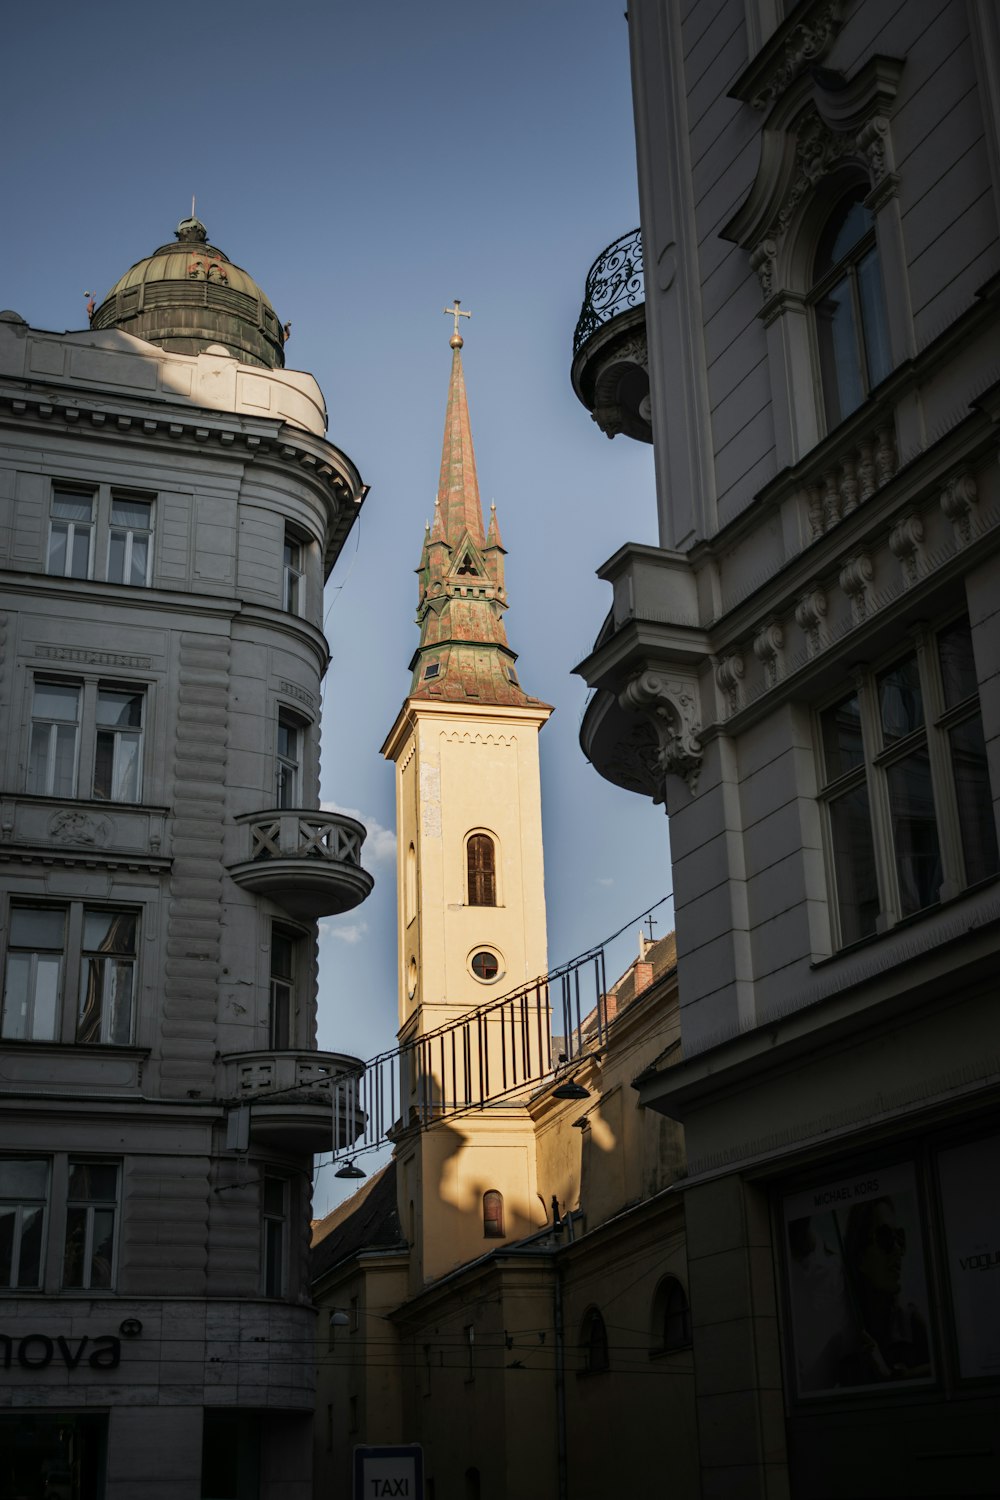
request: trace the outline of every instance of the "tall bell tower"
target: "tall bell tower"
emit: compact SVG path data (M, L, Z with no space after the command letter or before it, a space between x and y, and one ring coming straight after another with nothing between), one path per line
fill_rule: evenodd
M399 1039L403 1045L485 1005L546 972L547 956L538 736L553 709L522 690L505 630L504 552L494 506L484 528L461 354L458 301L450 310L455 328L440 477L433 522L427 526L419 566L419 644L411 661L411 688L382 750L396 768ZM404 1137L398 1144L401 1221L414 1249L410 1270L424 1282L482 1251L483 1229L479 1201L488 1190L503 1194L505 1237L515 1238L542 1223L534 1190L533 1142L520 1105L475 1112L410 1136L404 1108Z

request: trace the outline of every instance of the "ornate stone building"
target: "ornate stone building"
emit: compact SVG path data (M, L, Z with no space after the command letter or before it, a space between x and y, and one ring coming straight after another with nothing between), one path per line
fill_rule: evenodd
M314 1321L305 1262L312 1154L333 1144L332 1078L349 1106L355 1060L316 1051L316 918L357 905L372 885L359 857L366 830L351 819L318 811L320 689L330 654L322 630L322 589L366 492L353 463L327 439L325 403L313 377L284 368L281 330L266 296L191 220L114 285L85 331L55 335L0 313L0 937L4 989L0 1025L0 1490L4 1495L96 1500L310 1494Z
M993 1408L1000 1388L997 1282L997 1016L1000 679L998 668L1000 173L1000 44L995 6L976 0L890 6L855 0L630 0L644 288L628 236L596 265L575 352L573 384L605 431L653 439L660 545L623 545L600 572L613 587L612 609L580 671L595 691L581 729L585 752L606 778L667 806L673 871L683 1061L641 1080L643 1104L685 1125L689 1174L684 1190L703 1497L991 1495L997 1486Z

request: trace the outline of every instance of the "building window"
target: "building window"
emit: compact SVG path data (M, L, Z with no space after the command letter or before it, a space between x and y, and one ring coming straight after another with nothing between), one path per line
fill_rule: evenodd
M504 1215L504 1202L502 1193L498 1190L492 1189L486 1191L483 1196L483 1233L486 1238L505 1238Z
M141 691L119 690L98 686L96 743L94 769L93 794L95 798L124 802L138 802L141 791L141 763L143 695Z
M300 806L301 796L301 761L303 733L299 722L282 710L278 717L276 767L276 804L279 809L292 809Z
M824 229L816 255L810 300L813 309L827 429L831 430L862 404L873 388L890 374L891 359L882 275L876 243L874 216L862 201L867 189L859 186L841 200Z
M440 662L431 662L425 667L423 675L425 680L432 680L440 675L441 667Z
M287 1049L291 1044L293 1022L296 939L277 928L273 928L271 938L269 1028L269 1046L277 1050Z
M654 1347L666 1352L688 1348L691 1344L691 1325L689 1304L683 1286L676 1277L668 1276L659 1285L654 1300L654 1326L653 1331Z
M138 586L148 585L152 548L152 502L138 498L113 495L111 499L107 571L107 582Z
M48 1198L49 1163L46 1159L0 1158L0 1289L39 1289L42 1284L42 1256L45 1228L45 1215Z
M28 790L38 795L70 798L75 796L82 688L75 684L35 682L34 688L31 735L29 753Z
M90 681L34 681L27 786L33 795L74 798L80 790L85 797L116 802L137 802L141 798L144 704L145 694L142 688ZM79 770L81 764L94 769L81 788Z
M268 1297L280 1297L286 1294L288 1210L289 1185L288 1180L266 1173L262 1181L262 1228L263 1294Z
M283 608L288 612L299 615L303 613L305 602L305 547L286 529L283 551L283 575L282 598Z
M412 921L416 914L417 906L417 859L415 845L411 842L408 847L406 858L405 879L405 919L407 926Z
M52 494L47 562L47 573L60 577L89 578L91 573L95 501L95 495L55 487Z
M83 915L83 945L76 1039L78 1043L100 1043L126 1045L131 1041L134 998L138 919L134 912L99 909L85 909Z
M496 866L495 845L493 839L485 833L474 833L469 838L467 844L468 906L496 906Z
M486 949L476 952L472 957L470 963L472 971L476 978L484 982L492 982L500 975L500 963L496 954Z
M138 918L134 912L103 908L89 908L75 902L67 906L11 906L0 1036L10 1040L76 1042L82 1044L128 1045L132 1041L135 1009ZM80 964L80 981L75 1011L65 976L74 972L76 958Z
M71 1159L68 1164L66 1223L62 1284L65 1289L112 1289L115 1279L115 1234L117 1218L119 1171L118 1164Z
M85 579L99 575L103 582L145 587L150 581L153 538L153 500L142 496L113 492L109 485L90 491L56 484L52 492L46 571L57 577ZM106 537L107 545L99 551L94 545L97 535Z
M964 617L919 643L916 649L861 679L854 691L823 711L819 718L825 785L823 793L840 944L849 944L924 909L997 872L1000 867L969 622Z
M607 1333L604 1320L598 1309L592 1307L585 1316L582 1332L581 1343L584 1372L595 1373L607 1371L610 1365Z

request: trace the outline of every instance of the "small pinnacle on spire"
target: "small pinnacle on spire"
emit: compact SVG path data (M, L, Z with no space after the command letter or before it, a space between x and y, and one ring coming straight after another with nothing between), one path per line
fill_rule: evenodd
M455 299L452 307L443 309L443 313L454 317L454 332L449 342L452 349L462 349L464 342L459 332L459 318L463 316L471 318L471 311L460 310L460 299Z

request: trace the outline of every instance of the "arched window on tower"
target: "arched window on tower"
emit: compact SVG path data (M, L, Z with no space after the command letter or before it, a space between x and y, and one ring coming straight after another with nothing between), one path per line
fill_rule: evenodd
M486 1191L483 1196L483 1232L485 1238L505 1238L503 1194L498 1190L492 1189Z
M417 864L415 846L411 841L408 848L406 858L405 885L405 920L408 925L416 915L417 903Z
M496 854L494 841L488 834L476 833L469 837L467 847L468 906L496 906Z
M863 403L869 394L892 370L883 281L876 240L874 215L863 201L867 188L860 183L839 200L821 234L814 263L810 301L813 308L827 431L831 430Z

